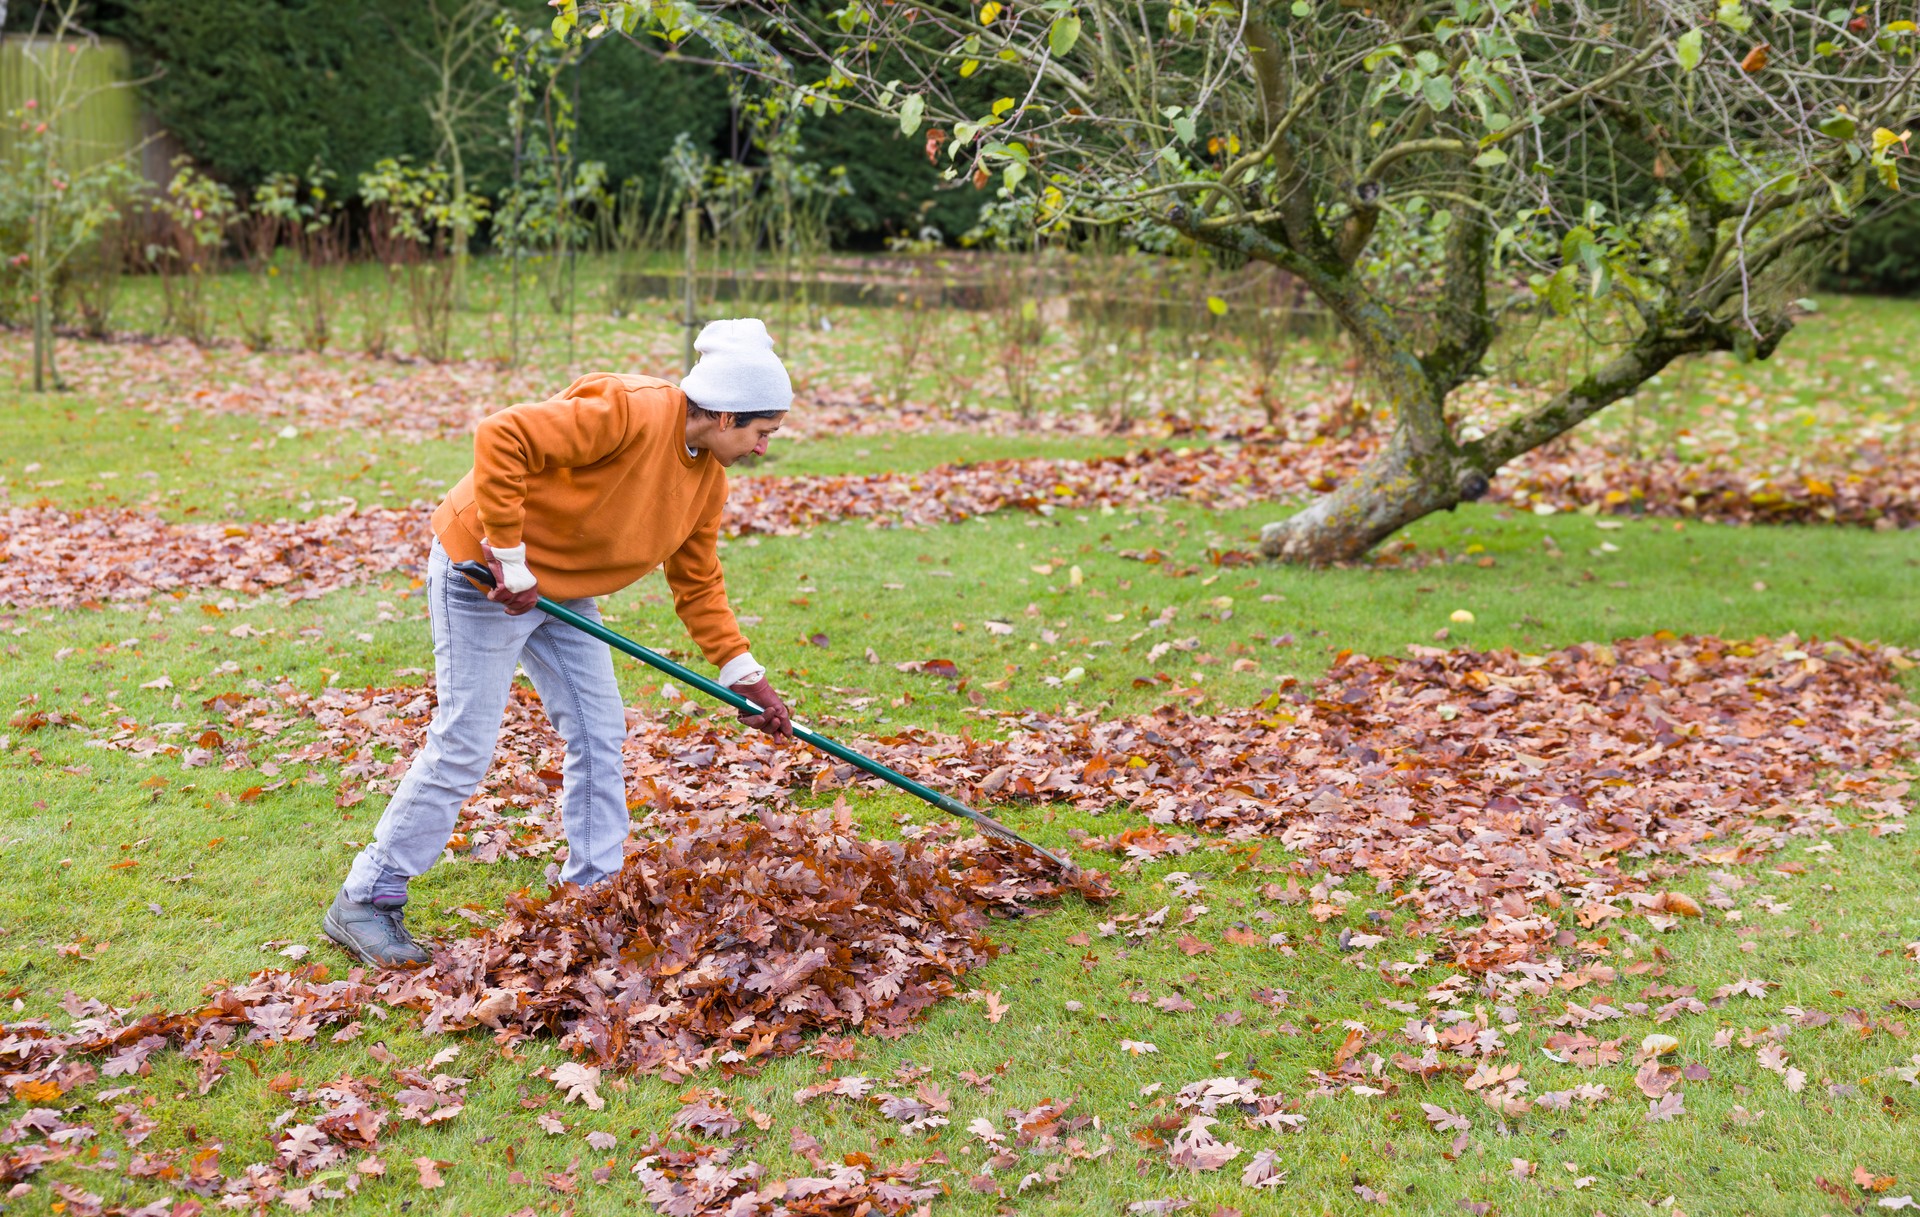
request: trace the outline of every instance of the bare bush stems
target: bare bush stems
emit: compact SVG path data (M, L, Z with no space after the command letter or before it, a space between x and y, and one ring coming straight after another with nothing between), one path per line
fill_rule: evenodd
M899 294L892 306L885 310L890 340L883 354L881 396L888 407L896 411L906 405L925 364L929 361L937 324L938 310L929 307L919 295L909 292Z
M1055 321L1064 320L1066 299L1052 291L1051 259L1039 253L1028 257L995 256L988 262L988 308L973 328L999 373L1005 398L1023 421L1032 421L1039 407L1040 371Z
M238 211L235 218L236 239L246 270L255 283L255 290L233 308L234 317L245 345L253 351L265 350L272 344L279 303L279 268L274 264L287 220L276 198L285 187L284 180L271 179L258 190L248 206Z
M331 175L314 174L306 185L305 197L288 229L294 257L293 271L296 318L303 345L313 351L323 351L333 339L336 295L346 256L345 211L329 188Z
M361 195L369 203L369 240L387 276L386 295L379 301L381 320L378 332L370 325L365 335L377 338L382 352L386 345L385 318L395 280L404 288L417 355L437 363L449 358L457 263L450 253L456 232L469 231L485 213L485 202L475 196L451 194L447 170L437 164L421 167L392 158L377 162L374 170L361 176Z
M231 188L208 177L183 156L175 158L169 184L150 204L159 227L159 241L148 248L149 260L160 270L168 328L197 345L206 345L214 339L214 318L208 297L209 285L224 266L227 231L239 212Z
M63 300L68 302L82 334L89 339L104 340L112 336L112 317L119 301L126 269L135 254L136 230L128 214L128 203L116 204L114 214L102 223L94 237L73 255L62 283Z

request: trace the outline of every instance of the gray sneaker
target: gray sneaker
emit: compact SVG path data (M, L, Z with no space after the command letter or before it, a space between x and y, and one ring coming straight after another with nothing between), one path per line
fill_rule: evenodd
M342 891L335 898L323 919L322 928L327 937L364 963L383 968L427 963L431 954L415 942L404 923L404 902L375 901L362 903L349 900Z

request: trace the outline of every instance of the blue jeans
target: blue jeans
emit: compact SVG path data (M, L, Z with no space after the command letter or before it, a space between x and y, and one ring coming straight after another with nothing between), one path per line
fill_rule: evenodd
M450 558L436 540L429 558L427 588L439 702L424 742L375 828L373 841L356 857L342 889L350 900L365 902L426 871L441 855L456 825L459 809L476 790L490 767L517 665L530 676L547 715L565 745L561 812L570 850L560 880L587 885L619 872L629 828L621 747L626 733L625 712L607 645L536 610L514 617L452 569ZM597 622L600 614L591 597L561 602L571 610Z

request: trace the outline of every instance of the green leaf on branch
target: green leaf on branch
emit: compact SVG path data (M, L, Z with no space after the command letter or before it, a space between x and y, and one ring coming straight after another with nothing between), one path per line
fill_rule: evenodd
M1857 123L1853 117L1843 112L1839 112L1821 121L1818 129L1829 137L1840 140L1850 140L1857 132Z
M1687 32L1678 39L1676 45L1676 57L1683 70L1689 72L1695 69L1703 59L1703 32L1697 28Z
M1571 265L1563 265L1549 280L1545 294L1549 306L1559 315L1563 316L1572 311L1578 301L1577 268Z
M1854 210L1853 204L1846 191L1839 182L1828 180L1829 190L1837 212L1844 217L1850 217Z
M1375 71L1379 66L1390 58L1397 56L1404 56L1404 51L1397 43L1366 54L1362 61L1362 69L1370 73Z
M1495 147L1482 152L1471 162L1478 168L1493 168L1508 162L1508 154L1502 149Z
M1454 99L1454 91L1451 79L1445 76L1438 76L1427 79L1422 86L1424 97L1434 111L1446 111L1452 106Z
M922 120L925 105L924 96L915 93L906 98L902 105L900 113L900 129L903 135L910 136L917 132Z
M1746 13L1740 0L1721 0L1715 15L1716 22L1738 33L1746 33L1751 29L1752 20Z
M1070 12L1056 17L1049 28L1048 41L1049 48L1055 57L1062 57L1070 52L1078 40L1081 30L1081 20Z

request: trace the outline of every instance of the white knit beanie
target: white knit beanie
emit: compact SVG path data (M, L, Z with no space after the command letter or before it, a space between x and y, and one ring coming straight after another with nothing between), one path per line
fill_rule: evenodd
M784 412L790 408L793 392L788 373L773 349L773 342L763 322L755 318L715 320L704 327L696 339L695 348L702 357L684 377L680 386L693 403L707 410L722 413Z

